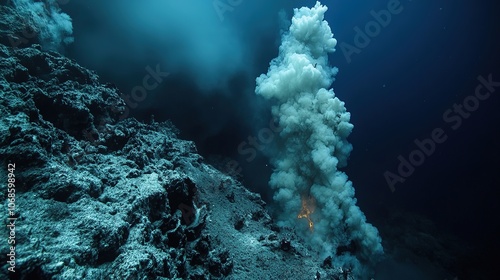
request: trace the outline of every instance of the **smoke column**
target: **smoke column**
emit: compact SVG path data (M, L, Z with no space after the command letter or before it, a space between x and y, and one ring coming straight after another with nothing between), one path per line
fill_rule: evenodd
M343 102L337 98L330 87L338 70L328 65L328 54L335 51L336 42L324 15L328 8L317 2L313 8L305 8L295 9L290 28L283 36L279 51L279 56L271 61L268 73L257 78L256 94L273 101L272 113L279 122L281 129L275 155L271 160L274 168L269 184L274 191L274 200L278 204L280 225L295 227L297 231L325 256L339 254L334 259L337 265L343 266L348 265L361 274L362 264L376 260L383 252L377 229L367 222L365 216L356 204L353 187L346 174L338 169L346 165L352 146L346 139L353 129L350 119ZM341 246L350 250L338 251ZM310 229L307 221L311 221L313 225Z
M19 24L24 24L28 21L35 30L34 30L37 35L44 50L57 50L62 51L65 46L73 42L74 38L72 36L73 30L72 21L70 17L60 9L56 0L35 1L33 0L13 0L14 8L15 6L17 12L27 21Z

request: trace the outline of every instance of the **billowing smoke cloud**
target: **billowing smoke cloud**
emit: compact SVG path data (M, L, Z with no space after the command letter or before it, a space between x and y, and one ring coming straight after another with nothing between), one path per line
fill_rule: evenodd
M148 0L146 1L136 1L125 5L120 1L110 1L103 10L110 13L109 26L123 35L127 30L129 38L125 37L123 43L131 44L139 58L143 61L147 61L148 50L160 53L158 49L160 45L164 47L159 56L164 68L171 72L186 71L194 78L193 82L203 89L211 89L224 82L224 79L241 67L246 50L231 25L222 23L210 1L178 1ZM109 54L109 48L98 48L94 50L99 54L105 55ZM113 33L106 30L99 36L106 37L113 37Z
M35 1L33 0L13 0L13 3L18 13L33 25L41 43L43 48L47 50L61 50L64 46L73 42L72 31L73 33L72 20L66 13L62 13L56 0Z
M261 18L273 18L277 20L276 11L285 0L281 0L270 3L260 0L258 4L253 1L212 1L198 0L176 1L155 0L129 1L125 4L119 0L74 0L67 5L73 16L80 24L77 36L76 53L77 61L83 61L93 69L115 72L117 76L129 75L132 70L140 71L144 69L146 63L161 63L163 70L174 74L179 73L188 74L192 84L205 93L227 88L227 82L236 74L253 68L255 57L254 48L262 39L254 36L269 28L270 21L255 21L256 13Z
M333 81L338 69L328 66L328 53L333 52L337 43L324 16L328 8L317 2L313 9L305 8L295 9L291 25L288 32L283 35L278 57L271 61L268 73L257 78L256 93L276 102L272 109L272 113L278 120L281 128L279 150L272 160L274 168L269 184L275 190L274 199L279 205L281 212L279 217L282 225L302 229L303 235L319 248L323 248L323 253L330 255L339 254L349 250L353 254L345 253L338 260L359 268L359 262L374 260L383 250L377 229L367 222L365 217L356 204L353 185L339 168L346 165L352 147L346 139L353 129L350 119L343 102L336 97L332 89L328 89ZM306 220L298 219L298 214L306 214L311 211L310 218L314 225L312 234L308 229Z

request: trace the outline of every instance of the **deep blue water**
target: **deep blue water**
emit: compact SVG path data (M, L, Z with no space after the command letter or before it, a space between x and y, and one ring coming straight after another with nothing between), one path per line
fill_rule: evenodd
M337 51L330 57L330 63L340 69L332 87L339 98L345 102L355 128L349 139L354 148L345 171L355 186L360 207L375 225L394 213L416 213L430 219L440 231L459 237L465 246L475 246L482 257L481 264L470 264L494 272L493 261L500 246L497 236L500 230L498 198L500 158L500 87L475 105L475 89L479 85L478 76L500 82L500 70L498 4L494 1L400 1L400 13L391 15L390 23L375 32L369 43L347 59L340 46L343 42L355 46L355 26L363 30L374 19L371 13L386 9L389 1L337 1L328 1L327 19L338 41ZM180 129L182 137L195 141L200 152L208 158L212 155L238 160L242 168L243 181L251 188L262 193L266 200L271 201L271 194L266 186L271 170L263 153L249 163L238 151L238 145L252 136L270 120L269 105L254 95L255 77L266 72L270 60L276 56L279 42L279 24L278 11L283 7L291 17L291 8L301 5L313 5L314 1L246 1L225 14L224 20L204 32L224 32L229 26L234 32L230 37L242 43L241 55L247 58L232 69L222 72L226 77L224 85L205 89L196 84L194 80L209 73L191 74L197 63L172 63L178 49L190 48L186 42L171 41L169 36L157 36L163 30L161 26L151 25L147 28L122 14L122 10L98 1L71 1L64 9L73 18L75 41L66 54L99 73L104 81L113 81L122 91L127 92L142 80L145 65L156 65L159 60L172 75L131 114L145 121L154 113L156 121L171 119ZM414 141L429 139L434 129L441 129L446 137L403 182L395 184L393 192L383 175L388 171L398 175L399 155L405 158L418 149ZM462 104L468 99L465 117L453 112L442 116L456 104ZM199 16L217 16L210 4ZM187 25L194 29L207 28L194 22ZM226 63L232 64L230 52ZM189 44L203 44L195 41Z
M456 104L462 104L469 96L473 96L479 82L476 77L492 75L493 80L500 81L498 33L500 26L494 19L497 8L492 4L459 3L448 1L440 1L430 4L419 1L405 1L403 11L392 19L391 23L358 55L354 55L350 64L338 57L332 59L341 70L334 87L350 109L355 130L350 139L354 147L347 173L357 185L358 195L363 203L374 203L373 198L377 197L383 202L431 216L442 224L464 233L487 234L498 232L498 223L494 217L498 210L496 203L499 183L498 170L499 141L498 127L500 119L498 91L479 104L459 125L455 121L446 121L442 115ZM416 149L414 139L428 139L435 128L444 129L448 140L436 146L435 152L425 158L425 162L402 184L396 184L396 191L392 194L382 174L387 170L395 173L399 162L398 155L408 158L409 154ZM336 31L338 40L352 42L354 31L348 27L361 26L372 19L368 13L363 14L360 10L376 9L381 5L371 4L363 8L339 4L337 20L332 14L331 26L349 26ZM360 14L352 17L340 12L340 8L346 8L348 15ZM453 112L449 117L459 115ZM481 231L473 230L483 226Z
M338 57L333 59L341 70L334 87L350 109L355 129L350 139L354 146L347 172L356 185L357 196L368 217L385 219L376 209L384 208L400 211L416 212L429 218L441 229L466 240L466 245L479 246L484 269L492 269L500 244L497 237L500 229L498 199L500 180L498 174L500 150L499 142L500 106L499 89L482 102L465 117L460 117L461 125L456 124L458 113L449 114L456 119L446 121L443 116L455 104L463 104L465 99L472 105L478 77L492 75L494 81L500 81L499 53L500 45L498 38L500 24L495 20L499 4L450 1L403 1L404 11L392 18L392 22L358 55L354 55L351 64ZM385 171L397 172L399 154L407 159L411 152L418 149L413 141L428 139L435 128L443 129L447 137L446 142L436 145L435 152L425 157L425 161L404 182L395 185L396 191L391 192L383 176ZM370 4L362 7L341 3L332 16L331 25L336 27L338 41L353 42L353 26L361 26L372 19L365 11L380 8L382 4Z

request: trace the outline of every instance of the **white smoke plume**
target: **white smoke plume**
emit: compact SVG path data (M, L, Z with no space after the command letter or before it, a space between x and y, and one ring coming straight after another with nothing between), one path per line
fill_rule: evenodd
M272 160L274 170L269 183L275 192L274 199L278 204L281 212L279 216L281 225L294 227L320 251L325 255L342 255L336 258L337 263L360 270L360 264L373 261L384 252L377 229L367 222L365 216L356 204L353 187L346 174L338 169L346 165L352 146L346 139L353 129L350 119L343 102L337 98L330 87L338 70L328 65L328 54L335 51L336 42L324 15L328 8L317 2L313 8L303 7L295 10L289 30L283 35L278 57L272 60L267 73L257 78L256 93L275 102L271 111L282 129L276 155ZM315 201L315 206L309 219L315 224L311 232L308 228L306 219L297 219L302 207L302 200L310 202ZM354 253L339 248L357 248Z
M40 42L43 48L47 50L61 50L66 45L72 43L74 39L72 36L73 31L72 20L67 14L62 12L56 0L35 1L33 0L14 0L13 2L17 12L32 24L38 34Z

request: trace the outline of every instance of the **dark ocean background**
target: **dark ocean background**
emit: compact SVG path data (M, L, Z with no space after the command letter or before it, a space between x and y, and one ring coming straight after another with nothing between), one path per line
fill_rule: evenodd
M359 206L374 225L383 228L386 220L395 215L417 215L430 220L436 230L451 239L456 238L469 257L458 260L461 266L469 266L490 276L499 274L496 262L500 246L499 193L500 143L500 87L467 116L456 129L452 129L453 122L446 121L442 115L474 94L480 76L500 82L499 4L495 1L401 1L402 12L392 16L390 23L381 29L359 53L350 55L350 63L340 48L343 42L354 46L355 27L363 28L374 18L369 12L385 9L390 1L328 1L327 19L338 42L337 50L330 58L330 63L340 69L332 86L337 96L346 103L355 130L349 138L354 148L345 171L354 184ZM257 152L257 158L248 162L248 156L238 152L238 145L256 135L270 120L270 104L254 94L255 78L266 71L270 60L277 56L280 39L280 20L278 13L283 8L291 18L293 7L313 6L316 1L243 1L225 14L223 19L208 27L188 16L183 22L189 27L167 28L168 32L200 32L206 39L178 41L175 36L162 36L165 27L160 22L143 25L127 15L126 2L94 1L71 1L61 8L73 18L75 42L65 50L65 54L87 68L96 70L103 81L115 83L122 92L129 93L134 86L142 83L146 66L161 63L162 70L170 72L170 76L131 112L132 116L149 123L152 114L156 121L171 120L181 131L181 138L195 141L200 154L212 162L238 161L241 167L241 179L249 188L259 191L268 202L272 202L272 194L267 186L271 169L264 152ZM441 128L447 137L403 183L397 183L393 193L383 175L388 171L397 175L400 155L406 159L417 147L414 141L428 139L435 128ZM198 68L195 57L189 62L181 61L190 54L176 54L192 49L202 49L213 33L217 50L207 50L206 56L223 54L222 59L206 63ZM184 10L196 9L200 17L218 17L214 7L207 1L206 6L195 8L187 0ZM229 29L237 44L223 43L226 37L216 35ZM196 84L207 75L210 85ZM178 63L171 62L177 56L181 57ZM144 21L148 21L149 15L143 14ZM232 59L241 58L237 63Z

